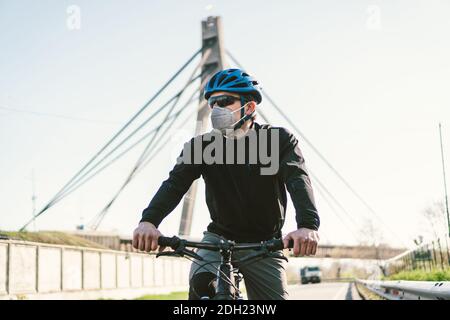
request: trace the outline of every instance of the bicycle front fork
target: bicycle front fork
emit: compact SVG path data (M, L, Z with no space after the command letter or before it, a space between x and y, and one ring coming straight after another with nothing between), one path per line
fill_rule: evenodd
M231 256L230 252L222 252L222 262L219 268L217 276L218 281L216 288L216 293L214 299L217 300L234 300L235 296L239 296L239 292L235 288L236 283L232 271L233 267L231 263Z

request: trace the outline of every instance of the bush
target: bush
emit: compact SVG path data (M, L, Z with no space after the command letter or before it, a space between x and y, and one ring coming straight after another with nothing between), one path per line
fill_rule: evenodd
M405 271L400 272L384 278L384 280L396 280L419 281L450 281L450 268L448 268L443 270L437 269L430 271L421 270Z

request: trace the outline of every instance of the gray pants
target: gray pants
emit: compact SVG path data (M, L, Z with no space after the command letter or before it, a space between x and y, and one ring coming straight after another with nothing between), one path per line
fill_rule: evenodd
M239 268L240 273L242 273L247 291L247 296L249 300L287 300L288 298L286 273L287 261L281 258L268 257L263 259L252 262ZM195 261L198 263L192 263L190 271L189 278L191 280L194 274L206 272L217 274L217 269L220 264L221 256L219 252L202 249L198 249L197 254L203 257L204 261ZM226 240L221 236L205 230L202 242L218 243L221 239ZM254 250L235 251L232 256L232 260L240 259ZM283 251L276 251L277 255L284 256ZM204 265L208 262L213 262L210 264Z

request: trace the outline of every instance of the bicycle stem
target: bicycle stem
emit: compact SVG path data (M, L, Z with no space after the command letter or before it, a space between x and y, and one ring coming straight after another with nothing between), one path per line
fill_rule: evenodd
M231 291L232 286L231 286L222 279L221 274L232 281L233 281L232 274L231 253L230 249L226 248L221 250L221 264L217 273L218 283L217 283L215 299L218 300L233 300L233 294Z

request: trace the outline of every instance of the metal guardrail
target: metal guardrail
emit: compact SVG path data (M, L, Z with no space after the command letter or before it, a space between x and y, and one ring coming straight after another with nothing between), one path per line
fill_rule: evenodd
M388 300L450 300L450 281L441 282L427 281L387 281L365 280L356 279L356 282L362 285L372 292Z

